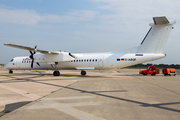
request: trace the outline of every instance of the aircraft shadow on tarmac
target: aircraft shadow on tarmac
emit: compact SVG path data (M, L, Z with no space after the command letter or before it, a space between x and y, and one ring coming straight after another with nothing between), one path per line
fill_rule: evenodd
M136 73L138 74L123 74L117 75L117 74L113 76L141 76L143 75Z
M1 112L0 113L0 117L6 114L7 113L12 112L12 111L21 107L30 103L31 102L33 101L27 101L25 102L20 102L9 104L6 105L4 110Z

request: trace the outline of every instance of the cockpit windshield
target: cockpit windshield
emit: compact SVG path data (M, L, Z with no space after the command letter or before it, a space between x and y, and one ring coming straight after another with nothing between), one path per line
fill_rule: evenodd
M11 59L10 62L13 62L13 59Z

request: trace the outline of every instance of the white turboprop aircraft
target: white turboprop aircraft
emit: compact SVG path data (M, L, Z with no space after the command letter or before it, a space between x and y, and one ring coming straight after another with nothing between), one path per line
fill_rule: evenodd
M152 61L163 58L167 55L163 53L164 49L170 33L173 28L173 24L177 23L174 21L170 21L164 16L162 17L153 17L154 23L149 24L151 27L135 53L126 53L128 54L114 52L102 53L82 53L76 54L65 52L57 51L59 52L54 52L43 50L38 49L29 47L19 45L9 44L4 44L4 45L21 49L28 50L31 54L30 56L22 57L16 57L11 60L8 64L6 64L5 68L9 70L9 73L13 73L12 69L13 70L54 70L53 75L58 77L61 73L57 70L81 70L81 75L86 75L86 71L84 70L108 70L120 68L129 66L146 62ZM38 53L35 52L40 52ZM36 64L33 63L35 62Z

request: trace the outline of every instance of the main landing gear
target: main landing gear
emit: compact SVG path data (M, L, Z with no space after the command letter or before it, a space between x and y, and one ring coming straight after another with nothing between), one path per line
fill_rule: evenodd
M60 72L58 71L54 71L53 74L55 76L60 76Z
M81 73L82 76L85 76L86 75L86 71L82 70Z
M53 73L54 76L60 76L60 73L57 69L58 62L55 62L55 71Z
M52 68L54 68L54 73L53 71L53 76L60 76L60 73L57 69L58 62L55 62L55 67L54 67L53 66L51 63ZM85 76L86 75L86 71L82 70L81 73L82 76Z
M53 75L56 76L60 76L60 72L56 70L56 71L53 72ZM84 71L81 71L81 75L84 76L86 75L86 71L82 70Z

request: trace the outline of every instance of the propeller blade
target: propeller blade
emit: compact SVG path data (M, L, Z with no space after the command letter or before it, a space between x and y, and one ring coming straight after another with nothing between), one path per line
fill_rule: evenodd
M39 65L41 64L37 63L38 66L41 66Z
M33 67L34 59L32 59L31 66L32 69Z
M33 55L32 51L28 51L32 54L30 55Z
M37 46L37 44L35 47L36 50ZM36 53L34 50L34 55Z

